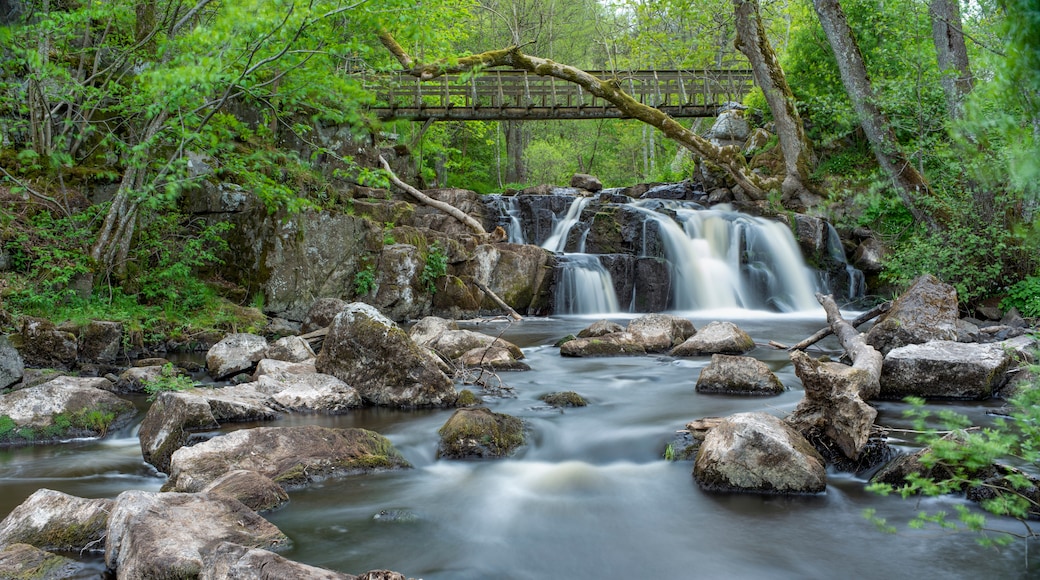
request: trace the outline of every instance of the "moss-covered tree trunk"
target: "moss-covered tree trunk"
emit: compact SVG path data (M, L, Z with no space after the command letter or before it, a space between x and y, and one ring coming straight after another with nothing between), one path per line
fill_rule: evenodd
M958 0L930 0L929 13L931 19L933 40L936 50L938 67L941 75L941 82L946 98L950 118L960 118L962 101L972 90L974 81L969 64L959 8Z
M814 161L811 145L805 134L800 116L795 106L794 98L778 59L767 38L761 18L758 0L733 0L737 36L735 45L749 60L756 83L762 90L773 116L785 165L785 176L782 184L783 206L794 209L805 209L815 205L821 200L810 188L808 183L809 173Z

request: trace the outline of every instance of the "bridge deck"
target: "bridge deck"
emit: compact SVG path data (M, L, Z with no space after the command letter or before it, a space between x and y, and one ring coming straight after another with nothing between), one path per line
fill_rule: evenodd
M593 96L574 83L515 70L493 70L466 77L448 75L424 82L403 73L364 76L364 86L376 94L377 104L370 109L383 119L436 120L528 120L625 118L622 114L607 101ZM640 103L657 108L674 117L713 117L721 104L731 101L740 101L754 84L749 70L627 71L616 75L607 71L587 71L602 79L616 78L626 92Z

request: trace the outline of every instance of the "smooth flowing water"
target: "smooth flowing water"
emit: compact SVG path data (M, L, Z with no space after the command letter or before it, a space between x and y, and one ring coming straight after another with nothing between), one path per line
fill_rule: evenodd
M851 474L830 473L826 493L807 497L712 494L699 490L691 475L692 462L664 462L662 452L675 431L694 418L757 410L783 414L795 408L803 393L784 352L761 347L750 354L766 361L790 390L775 398L748 398L697 394L693 386L708 358L676 359L664 356L595 359L563 358L551 343L592 323L595 317L569 317L467 325L471 329L503 336L523 347L532 371L502 374L516 397L485 399L490 409L524 419L529 443L510 459L479 461L436 460L437 431L453 411L366 409L338 417L294 416L264 425L319 424L373 429L387 436L415 468L332 480L290 494L291 504L267 516L296 543L287 557L351 573L384 567L425 579L784 578L1026 578L1040 574L1040 551L1019 543L998 551L978 547L970 535L907 530L904 524L920 506L911 501L879 497L863 491L864 480ZM125 489L159 490L164 478L143 463L133 428L107 439L0 451L0 515L5 515L38 488L46 487L85 497L114 497ZM791 344L813 332L823 323L823 313L780 314L741 310L684 313L699 327L712 320L733 320L762 344L771 339ZM573 389L589 400L589 407L561 410L544 407L538 396ZM879 423L905 427L900 403L881 403ZM897 535L883 534L861 515L869 507L901 529ZM981 419L990 403L947 405ZM924 507L951 509L958 499L924 500ZM1015 523L996 521L992 524L1017 530ZM406 517L375 517L384 511ZM829 338L823 348L838 352Z

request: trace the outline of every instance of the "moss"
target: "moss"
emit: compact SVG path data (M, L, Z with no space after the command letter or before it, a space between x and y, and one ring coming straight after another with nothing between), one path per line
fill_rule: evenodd
M437 433L442 437L438 455L453 458L482 457L506 457L524 443L523 424L520 419L507 415L494 413L485 407L475 409L459 409Z
M582 396L572 391L564 391L566 392L549 393L539 398L541 400L554 407L585 407L588 403Z
M558 340L554 345L556 348L560 347L564 344L573 340L575 340L578 338L573 334L569 334L564 337Z
M467 389L460 391L456 404L459 407L471 407L482 403L482 400L471 391Z

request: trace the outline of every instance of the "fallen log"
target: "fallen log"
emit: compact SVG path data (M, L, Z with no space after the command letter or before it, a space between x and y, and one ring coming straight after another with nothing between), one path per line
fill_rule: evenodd
M825 338L833 333L831 326L827 326L793 346L786 347L787 350L803 350ZM891 306L891 302L886 302L876 306L858 317L851 322L852 327L857 327L875 318L888 311ZM783 348L781 344L770 342L771 346Z
M402 189L422 203L429 206L444 212L450 215L468 227L476 234L485 237L487 233L483 226L474 218L457 208L447 203L431 198L419 190L401 180L391 169L388 162L380 154L379 161L390 180L393 184Z
M473 283L484 293L488 296L514 320L519 321L523 320L522 316L520 315L510 306L484 284L473 279Z
M804 434L821 433L835 442L845 456L853 460L857 459L868 442L877 411L864 401L877 395L880 390L880 378L883 359L881 354L865 342L864 336L842 318L832 297L817 294L817 299L824 306L831 329L853 362L851 366L838 363L817 361L800 350L793 350L790 354L797 376L801 379L805 392L805 396L787 422Z

